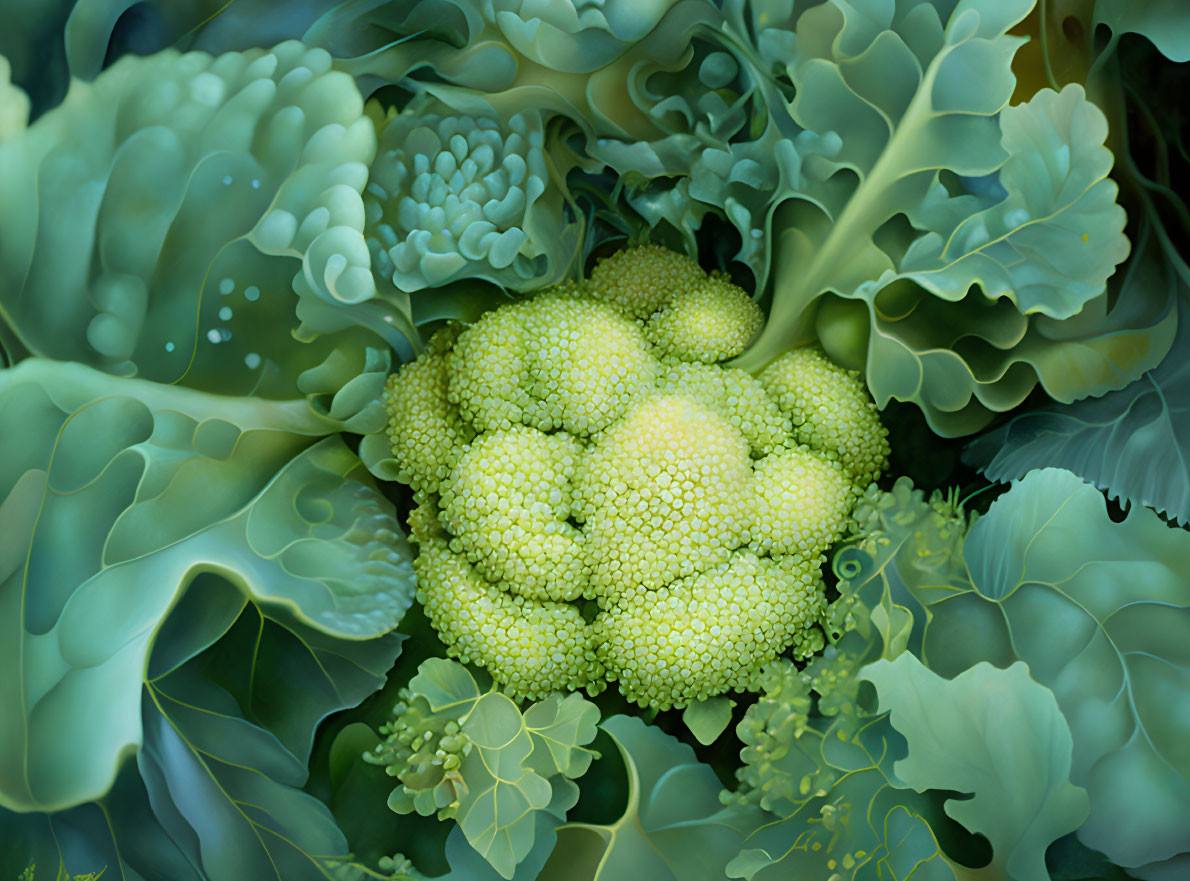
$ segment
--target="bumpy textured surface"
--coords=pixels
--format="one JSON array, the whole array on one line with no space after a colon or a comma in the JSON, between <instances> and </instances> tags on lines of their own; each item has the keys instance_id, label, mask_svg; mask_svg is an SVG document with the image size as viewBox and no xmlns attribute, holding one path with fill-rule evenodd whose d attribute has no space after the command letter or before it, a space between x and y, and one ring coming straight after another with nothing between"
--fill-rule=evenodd
<instances>
[{"instance_id":1,"label":"bumpy textured surface","mask_svg":"<svg viewBox=\"0 0 1190 881\"><path fill-rule=\"evenodd\" d=\"M647 319L668 303L677 292L690 289L702 282L707 277L698 264L681 255L655 245L648 245L620 251L600 261L590 275L586 288L592 298L606 302L635 318Z\"/></svg>"},{"instance_id":2,"label":"bumpy textured surface","mask_svg":"<svg viewBox=\"0 0 1190 881\"><path fill-rule=\"evenodd\" d=\"M864 485L876 479L888 466L887 432L880 423L878 412L858 372L840 370L817 347L803 347L784 354L765 369L759 379L782 411L788 413L793 422L795 439L800 443L831 453L859 484Z\"/></svg>"},{"instance_id":3,"label":"bumpy textured surface","mask_svg":"<svg viewBox=\"0 0 1190 881\"><path fill-rule=\"evenodd\" d=\"M812 351L791 353L760 378L707 361L735 356L755 332L759 311L743 291L705 273L691 260L656 247L642 247L608 257L580 288L553 289L488 313L457 336L438 335L420 359L401 368L389 384L390 440L404 480L417 491L419 505L410 516L410 532L422 549L415 565L427 614L453 656L485 667L511 693L524 698L583 687L595 692L610 678L633 702L659 708L680 707L729 690L746 690L766 664L784 650L804 658L823 648L826 605L821 575L823 556L846 529L853 503L885 466L887 438L859 379Z\"/></svg>"},{"instance_id":4,"label":"bumpy textured surface","mask_svg":"<svg viewBox=\"0 0 1190 881\"><path fill-rule=\"evenodd\" d=\"M720 277L713 277L696 286L681 290L668 304L649 319L646 325L646 334L660 354L684 360L713 363L730 359L741 354L763 325L763 314L756 302L739 287Z\"/></svg>"},{"instance_id":5,"label":"bumpy textured surface","mask_svg":"<svg viewBox=\"0 0 1190 881\"><path fill-rule=\"evenodd\" d=\"M537 261L546 261L540 230L562 225L551 198L543 200L549 176L540 115L516 113L506 121L491 118L432 114L411 109L392 117L381 130L378 155L365 196L368 242L379 272L390 277L397 287L408 292L439 286L465 276L479 276L516 287L516 281L541 277Z\"/></svg>"},{"instance_id":6,"label":"bumpy textured surface","mask_svg":"<svg viewBox=\"0 0 1190 881\"><path fill-rule=\"evenodd\" d=\"M0 144L0 203L0 310L27 347L40 356L82 361L111 373L216 388L223 394L241 387L256 391L254 372L268 357L281 362L292 343L289 320L296 311L302 339L350 327L352 307L377 296L364 234L363 190L376 147L376 133L352 77L332 69L330 53L291 40L273 47L219 55L169 50L147 57L125 56L91 82L75 81L63 103L18 132L9 123ZM270 353L268 330L279 326L279 341Z\"/></svg>"}]
</instances>

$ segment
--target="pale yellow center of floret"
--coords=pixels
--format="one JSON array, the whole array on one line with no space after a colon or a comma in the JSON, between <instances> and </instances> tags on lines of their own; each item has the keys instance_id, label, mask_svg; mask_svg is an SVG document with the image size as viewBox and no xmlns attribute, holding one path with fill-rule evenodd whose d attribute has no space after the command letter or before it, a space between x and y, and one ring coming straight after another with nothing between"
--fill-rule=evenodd
<instances>
[{"instance_id":1,"label":"pale yellow center of floret","mask_svg":"<svg viewBox=\"0 0 1190 881\"><path fill-rule=\"evenodd\" d=\"M592 583L600 599L606 603L659 587L727 560L734 549L746 542L748 526L748 499L751 464L748 448L742 436L713 411L684 396L656 395L632 412L593 449L581 489L585 502L585 528L593 561Z\"/></svg>"},{"instance_id":2,"label":"pale yellow center of floret","mask_svg":"<svg viewBox=\"0 0 1190 881\"><path fill-rule=\"evenodd\" d=\"M708 279L692 261L658 248L639 248L603 261L582 289L555 290L490 312L455 338L441 335L422 358L398 371L387 390L394 454L404 479L420 493L409 527L421 549L415 565L427 614L452 655L487 668L512 694L533 698L556 690L597 689L610 677L630 700L658 708L681 706L724 691L747 688L764 664L784 649L804 658L823 647L823 555L842 532L859 489L882 472L888 455L886 435L861 380L808 348L785 355L759 377L707 362L736 355L753 335L760 314L751 298L722 279ZM597 599L585 618L574 600Z\"/></svg>"},{"instance_id":3,"label":"pale yellow center of floret","mask_svg":"<svg viewBox=\"0 0 1190 881\"><path fill-rule=\"evenodd\" d=\"M792 428L789 418L783 414L756 379L742 370L717 365L679 361L668 364L658 380L658 390L689 396L714 411L747 440L754 457L767 455L789 443Z\"/></svg>"},{"instance_id":4,"label":"pale yellow center of floret","mask_svg":"<svg viewBox=\"0 0 1190 881\"><path fill-rule=\"evenodd\" d=\"M753 475L755 514L750 545L755 552L775 556L800 555L816 558L825 552L844 532L848 516L857 495L847 474L839 464L807 448L799 447L768 456L757 463Z\"/></svg>"}]
</instances>

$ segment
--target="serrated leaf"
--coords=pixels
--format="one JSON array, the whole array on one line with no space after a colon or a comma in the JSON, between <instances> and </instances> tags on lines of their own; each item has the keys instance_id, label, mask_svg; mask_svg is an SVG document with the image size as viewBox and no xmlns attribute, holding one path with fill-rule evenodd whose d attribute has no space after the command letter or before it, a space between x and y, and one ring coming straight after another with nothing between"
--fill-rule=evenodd
<instances>
[{"instance_id":1,"label":"serrated leaf","mask_svg":"<svg viewBox=\"0 0 1190 881\"><path fill-rule=\"evenodd\" d=\"M908 741L908 756L894 765L897 776L916 791L936 789L973 793L972 799L947 801L945 811L971 831L985 836L994 848L993 866L1017 881L1049 881L1044 852L1053 841L1081 826L1089 811L1086 791L1069 783L1072 737L1051 691L1031 679L1026 665L1019 663L1001 671L983 662L951 680L942 679L906 652L893 661L880 660L864 668L860 675L877 686L881 712L891 711L891 723Z\"/></svg>"}]
</instances>

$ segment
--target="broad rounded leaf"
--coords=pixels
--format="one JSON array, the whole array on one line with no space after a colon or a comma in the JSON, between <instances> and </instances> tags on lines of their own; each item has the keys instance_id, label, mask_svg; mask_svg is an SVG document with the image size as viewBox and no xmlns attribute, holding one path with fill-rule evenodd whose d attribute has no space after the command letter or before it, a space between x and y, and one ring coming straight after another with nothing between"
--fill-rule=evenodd
<instances>
[{"instance_id":1,"label":"broad rounded leaf","mask_svg":"<svg viewBox=\"0 0 1190 881\"><path fill-rule=\"evenodd\" d=\"M720 782L709 766L699 763L690 747L634 717L619 715L600 724L616 743L629 776L629 800L622 818L608 826L574 822L559 827L557 848L539 877L541 881L616 881L627 878L648 878L652 881L703 881L723 877L724 867L740 848L741 834L718 820Z\"/></svg>"},{"instance_id":2,"label":"broad rounded leaf","mask_svg":"<svg viewBox=\"0 0 1190 881\"><path fill-rule=\"evenodd\" d=\"M963 550L973 587L932 606L933 619L926 633L924 657L935 671L949 677L984 659L1002 667L1023 659L1033 678L1053 691L1073 736L1072 782L1088 790L1091 815L1078 832L1079 838L1140 878L1176 878L1176 867L1161 871L1158 864L1190 855L1190 756L1185 749L1185 697L1190 687L1190 534L1165 524L1153 511L1138 507L1121 523L1110 520L1103 495L1068 471L1047 469L1031 473L995 502L970 531Z\"/></svg>"},{"instance_id":3,"label":"broad rounded leaf","mask_svg":"<svg viewBox=\"0 0 1190 881\"><path fill-rule=\"evenodd\" d=\"M968 828L987 837L994 850L993 864L1018 881L1049 881L1044 852L1051 842L1080 826L1089 811L1086 791L1070 784L1071 734L1051 691L1031 680L1026 666L1018 662L1003 672L984 662L947 681L932 672L908 652L891 661L880 659L859 674L877 687L881 711L891 711L891 723L908 741L908 756L894 765L897 776L915 790L941 789L973 794L969 800L948 800L945 811Z\"/></svg>"}]
</instances>

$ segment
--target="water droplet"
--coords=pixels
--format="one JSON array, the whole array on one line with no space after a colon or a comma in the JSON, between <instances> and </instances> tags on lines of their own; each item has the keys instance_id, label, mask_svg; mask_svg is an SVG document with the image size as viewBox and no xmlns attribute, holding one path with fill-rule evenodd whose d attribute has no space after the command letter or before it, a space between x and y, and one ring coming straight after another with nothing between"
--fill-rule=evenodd
<instances>
[{"instance_id":1,"label":"water droplet","mask_svg":"<svg viewBox=\"0 0 1190 881\"><path fill-rule=\"evenodd\" d=\"M232 175L225 175L222 181L224 185L231 185L233 181Z\"/></svg>"},{"instance_id":2,"label":"water droplet","mask_svg":"<svg viewBox=\"0 0 1190 881\"><path fill-rule=\"evenodd\" d=\"M219 290L222 295L229 295L235 290L235 283L233 279L229 278L224 278L220 283Z\"/></svg>"},{"instance_id":3,"label":"water droplet","mask_svg":"<svg viewBox=\"0 0 1190 881\"><path fill-rule=\"evenodd\" d=\"M164 347L166 352L172 352L175 348L175 344L172 342L167 342Z\"/></svg>"},{"instance_id":4,"label":"water droplet","mask_svg":"<svg viewBox=\"0 0 1190 881\"><path fill-rule=\"evenodd\" d=\"M260 355L254 352L246 355L245 358L245 363L248 368L255 369L260 365L262 360Z\"/></svg>"},{"instance_id":5,"label":"water droplet","mask_svg":"<svg viewBox=\"0 0 1190 881\"><path fill-rule=\"evenodd\" d=\"M229 306L225 306L220 309L218 314L220 319L226 321L231 319L233 315L233 311Z\"/></svg>"},{"instance_id":6,"label":"water droplet","mask_svg":"<svg viewBox=\"0 0 1190 881\"><path fill-rule=\"evenodd\" d=\"M245 299L249 301L256 301L260 296L260 289L256 286L250 286L245 289L244 294Z\"/></svg>"},{"instance_id":7,"label":"water droplet","mask_svg":"<svg viewBox=\"0 0 1190 881\"><path fill-rule=\"evenodd\" d=\"M219 343L221 340L221 335L219 329L211 329L207 335L208 340L212 343Z\"/></svg>"},{"instance_id":8,"label":"water droplet","mask_svg":"<svg viewBox=\"0 0 1190 881\"><path fill-rule=\"evenodd\" d=\"M251 181L251 185L253 189L259 189L261 184L258 178Z\"/></svg>"},{"instance_id":9,"label":"water droplet","mask_svg":"<svg viewBox=\"0 0 1190 881\"><path fill-rule=\"evenodd\" d=\"M219 330L221 341L227 342L232 338L232 334L230 330L226 328L220 328Z\"/></svg>"}]
</instances>

